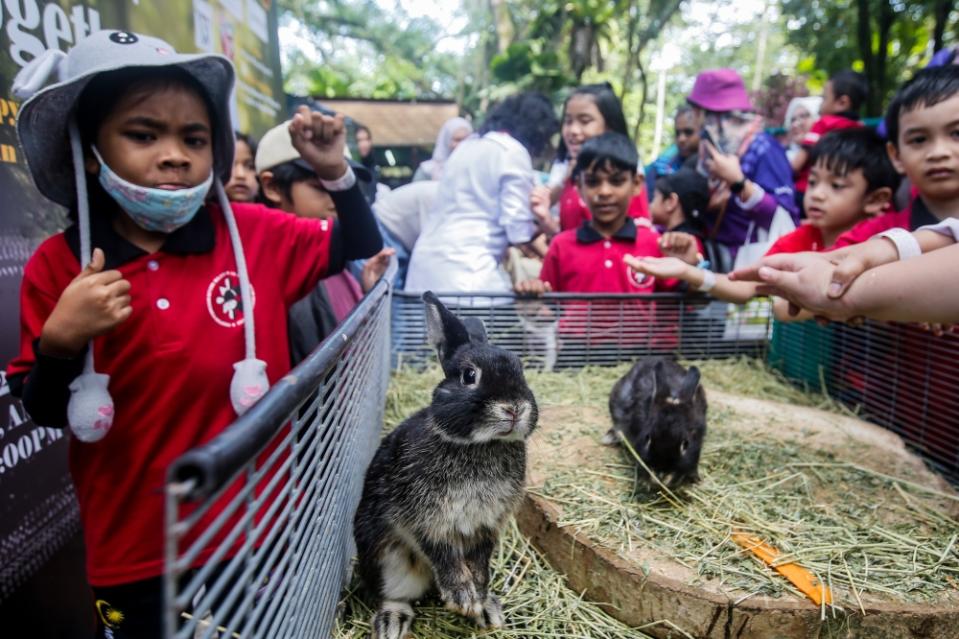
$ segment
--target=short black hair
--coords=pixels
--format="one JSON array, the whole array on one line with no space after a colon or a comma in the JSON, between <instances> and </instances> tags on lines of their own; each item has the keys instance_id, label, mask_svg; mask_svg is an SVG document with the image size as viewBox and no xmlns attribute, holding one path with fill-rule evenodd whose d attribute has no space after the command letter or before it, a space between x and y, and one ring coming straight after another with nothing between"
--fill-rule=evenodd
<instances>
[{"instance_id":1,"label":"short black hair","mask_svg":"<svg viewBox=\"0 0 959 639\"><path fill-rule=\"evenodd\" d=\"M566 108L570 99L577 96L587 96L592 99L604 121L606 131L618 133L628 137L628 130L621 102L609 82L583 85L573 90L564 102L562 119L565 119ZM568 157L568 150L564 142L561 138L557 152L557 158L561 161L566 161Z\"/></svg>"},{"instance_id":2,"label":"short black hair","mask_svg":"<svg viewBox=\"0 0 959 639\"><path fill-rule=\"evenodd\" d=\"M885 118L886 129L889 141L898 148L899 140L899 120L903 113L922 107L932 107L951 98L959 93L959 66L948 65L937 67L927 68L918 72L900 88L889 105Z\"/></svg>"},{"instance_id":3,"label":"short black hair","mask_svg":"<svg viewBox=\"0 0 959 639\"><path fill-rule=\"evenodd\" d=\"M832 92L835 99L844 95L848 97L850 101L850 110L858 113L868 97L868 83L864 75L858 72L850 70L844 70L833 75L829 81L832 86Z\"/></svg>"},{"instance_id":4,"label":"short black hair","mask_svg":"<svg viewBox=\"0 0 959 639\"><path fill-rule=\"evenodd\" d=\"M617 170L629 171L635 174L638 168L639 156L635 146L627 136L618 133L608 132L587 140L579 152L572 176L575 180L582 173L604 168L612 167Z\"/></svg>"},{"instance_id":5,"label":"short black hair","mask_svg":"<svg viewBox=\"0 0 959 639\"><path fill-rule=\"evenodd\" d=\"M820 163L828 170L838 175L845 175L854 170L861 169L867 184L867 193L886 186L895 192L902 178L893 167L886 151L884 142L877 132L868 127L857 127L833 131L822 137L820 141L812 147L810 154L810 167Z\"/></svg>"},{"instance_id":6,"label":"short black hair","mask_svg":"<svg viewBox=\"0 0 959 639\"><path fill-rule=\"evenodd\" d=\"M697 171L687 168L683 168L672 174L658 177L655 182L655 190L659 192L665 197L676 194L687 220L700 230L705 230L704 219L709 204L709 187L707 179Z\"/></svg>"},{"instance_id":7,"label":"short black hair","mask_svg":"<svg viewBox=\"0 0 959 639\"><path fill-rule=\"evenodd\" d=\"M539 156L549 144L551 138L559 129L559 123L551 102L546 96L538 92L523 92L506 98L490 110L480 130L480 136L492 131L505 131L523 145L534 159Z\"/></svg>"},{"instance_id":8,"label":"short black hair","mask_svg":"<svg viewBox=\"0 0 959 639\"><path fill-rule=\"evenodd\" d=\"M317 178L316 174L313 170L306 168L294 160L282 163L268 169L272 174L272 183L288 200L292 200L292 188L295 183L308 181Z\"/></svg>"}]
</instances>

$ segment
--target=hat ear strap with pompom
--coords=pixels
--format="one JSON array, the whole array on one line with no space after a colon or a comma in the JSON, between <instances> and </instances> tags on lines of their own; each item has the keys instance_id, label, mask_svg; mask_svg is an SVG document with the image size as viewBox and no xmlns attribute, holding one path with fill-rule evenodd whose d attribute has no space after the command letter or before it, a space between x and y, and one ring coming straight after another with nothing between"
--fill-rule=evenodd
<instances>
[{"instance_id":1,"label":"hat ear strap with pompom","mask_svg":"<svg viewBox=\"0 0 959 639\"><path fill-rule=\"evenodd\" d=\"M220 178L214 180L214 188L227 225L237 266L243 312L245 349L245 359L234 364L235 371L230 385L230 397L236 414L241 415L263 396L269 388L269 382L266 373L266 363L256 358L254 311L252 295L245 256L232 208Z\"/></svg>"}]
</instances>

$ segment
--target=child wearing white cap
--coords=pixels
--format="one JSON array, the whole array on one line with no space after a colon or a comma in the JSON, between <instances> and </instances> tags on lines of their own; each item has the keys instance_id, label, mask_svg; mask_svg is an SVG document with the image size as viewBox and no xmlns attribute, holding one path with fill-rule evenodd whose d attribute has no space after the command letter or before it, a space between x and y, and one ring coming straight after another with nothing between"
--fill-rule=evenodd
<instances>
[{"instance_id":1,"label":"child wearing white cap","mask_svg":"<svg viewBox=\"0 0 959 639\"><path fill-rule=\"evenodd\" d=\"M382 245L368 206L334 223L300 219L256 205L228 203L222 184L230 177L234 142L227 105L235 74L229 60L217 55L180 55L161 40L127 32L101 31L78 43L67 55L54 50L37 58L18 75L13 90L27 99L19 111L18 132L34 181L45 197L70 208L76 224L43 242L25 267L21 298L21 350L7 368L11 389L38 425L71 428L70 466L79 502L87 552L87 575L96 595L100 637L154 637L161 632L163 554L163 486L168 465L182 453L216 436L290 368L285 319L287 309L325 276L341 269L347 260L374 255ZM343 158L343 121L302 110L289 126L297 149L331 190L355 189L355 177ZM212 184L219 204L205 204ZM254 333L254 319L271 330ZM41 90L49 77L60 81Z\"/></svg>"}]
</instances>

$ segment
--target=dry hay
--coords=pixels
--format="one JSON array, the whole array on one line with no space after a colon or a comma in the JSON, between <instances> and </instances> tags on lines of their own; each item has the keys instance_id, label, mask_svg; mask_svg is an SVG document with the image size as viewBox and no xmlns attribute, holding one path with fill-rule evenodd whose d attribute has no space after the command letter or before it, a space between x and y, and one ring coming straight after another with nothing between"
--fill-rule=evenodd
<instances>
[{"instance_id":1,"label":"dry hay","mask_svg":"<svg viewBox=\"0 0 959 639\"><path fill-rule=\"evenodd\" d=\"M620 451L597 446L608 424L607 392L627 367L586 369L527 375L543 412L531 462L531 493L557 506L562 525L623 556L637 558L644 574L671 570L694 587L726 591L732 604L769 597L785 601L806 602L788 582L730 541L733 528L757 533L816 574L835 591L836 609L820 611L825 619L836 620L838 611L868 610L880 601L937 602L956 609L959 574L957 503L953 493L901 450L899 440L876 428L870 444L828 435L828 428L791 428L788 435L781 432L800 418L797 407L814 407L830 411L836 423L843 423L842 408L825 397L802 393L782 381L753 359L700 363L711 402L708 433L701 466L702 481L673 499L636 481L636 464ZM640 637L643 633L629 629L564 586L562 579L517 531L508 531L492 570L506 604L509 627L496 636L535 637ZM387 429L428 403L440 375L436 369L422 373L406 370L395 373L387 401ZM478 632L471 624L432 605L420 608L414 636L465 637ZM370 611L352 590L344 603L349 613L336 637L357 637L368 631ZM760 399L777 399L791 404L764 406L762 429L749 414L760 404L722 395L717 388ZM647 629L656 636L686 636L683 616ZM534 452L542 446L553 451L544 466Z\"/></svg>"}]
</instances>

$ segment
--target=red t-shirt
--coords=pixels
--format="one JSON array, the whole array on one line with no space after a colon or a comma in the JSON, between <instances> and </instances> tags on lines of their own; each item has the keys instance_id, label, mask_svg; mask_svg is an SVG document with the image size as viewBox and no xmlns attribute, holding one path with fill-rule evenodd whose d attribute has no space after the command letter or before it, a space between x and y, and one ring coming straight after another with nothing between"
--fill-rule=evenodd
<instances>
[{"instance_id":1,"label":"red t-shirt","mask_svg":"<svg viewBox=\"0 0 959 639\"><path fill-rule=\"evenodd\" d=\"M583 200L577 188L572 180L567 180L559 200L560 224L562 231L579 229L583 223L591 220L591 214L587 205ZM648 201L645 190L643 185L639 194L632 199L627 213L631 218L649 218Z\"/></svg>"},{"instance_id":2,"label":"red t-shirt","mask_svg":"<svg viewBox=\"0 0 959 639\"><path fill-rule=\"evenodd\" d=\"M842 115L822 115L811 127L799 143L806 148L814 146L823 136L832 131L849 128L856 128L864 126L860 121ZM796 181L796 187L798 191L804 193L807 189L810 166L808 161Z\"/></svg>"},{"instance_id":3,"label":"red t-shirt","mask_svg":"<svg viewBox=\"0 0 959 639\"><path fill-rule=\"evenodd\" d=\"M92 221L95 246L101 247L131 285L133 315L93 343L96 371L110 375L109 389L116 407L112 429L96 444L70 439L69 463L78 498L86 545L88 579L94 586L109 586L155 577L163 573L164 485L169 464L186 451L210 440L236 419L228 394L234 363L244 359L243 310L238 304L239 290L236 263L225 222L218 206L210 205L155 254L144 254L110 230L110 222ZM328 271L332 222L301 218L257 205L232 205L243 244L254 296L257 358L264 360L272 384L291 368L287 329L287 308L307 294ZM44 241L25 266L21 292L20 354L8 366L8 375L29 374L35 360L33 345L64 289L81 270L65 232ZM220 511L215 505L206 517L213 518Z\"/></svg>"},{"instance_id":4,"label":"red t-shirt","mask_svg":"<svg viewBox=\"0 0 959 639\"><path fill-rule=\"evenodd\" d=\"M810 224L803 224L793 231L783 236L776 240L766 253L766 256L782 253L796 253L808 251L815 251L817 252L825 250L824 242L822 234L819 228Z\"/></svg>"}]
</instances>

